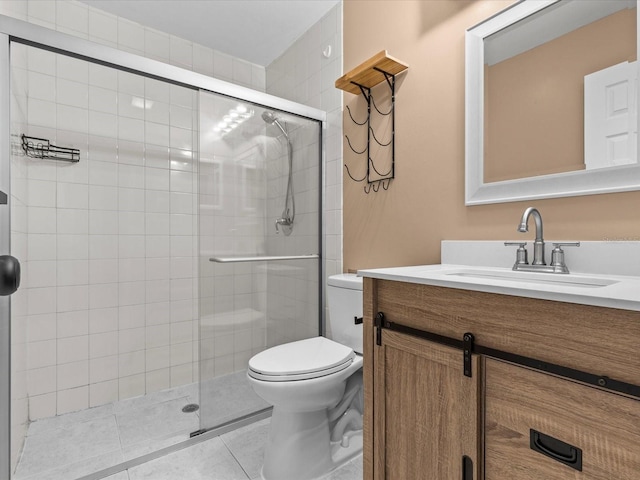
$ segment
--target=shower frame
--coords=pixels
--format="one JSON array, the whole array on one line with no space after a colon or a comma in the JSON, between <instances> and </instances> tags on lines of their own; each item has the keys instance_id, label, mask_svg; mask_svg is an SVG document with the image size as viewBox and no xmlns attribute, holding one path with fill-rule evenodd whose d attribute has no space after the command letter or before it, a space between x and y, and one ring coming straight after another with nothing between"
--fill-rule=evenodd
<instances>
[{"instance_id":1,"label":"shower frame","mask_svg":"<svg viewBox=\"0 0 640 480\"><path fill-rule=\"evenodd\" d=\"M55 31L4 15L0 15L0 190L10 197L11 107L11 86L10 43L19 43L61 54L198 91L205 91L253 103L263 107L282 111L320 122L320 172L319 227L318 232L319 266L318 271L319 283L318 333L324 335L325 273L324 257L325 247L324 233L325 189L324 164L325 160L327 119L324 111L265 93L217 79L175 66ZM11 478L11 334L10 330L11 314L11 297L0 297L0 478ZM10 254L10 205L0 205L0 254ZM185 446L187 442L157 451L157 457ZM200 442L210 435L201 435Z\"/></svg>"}]
</instances>

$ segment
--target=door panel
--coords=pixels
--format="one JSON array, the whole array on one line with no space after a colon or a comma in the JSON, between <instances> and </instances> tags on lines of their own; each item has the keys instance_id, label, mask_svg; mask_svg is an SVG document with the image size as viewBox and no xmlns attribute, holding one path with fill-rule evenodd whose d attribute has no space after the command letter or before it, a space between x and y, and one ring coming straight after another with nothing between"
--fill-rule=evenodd
<instances>
[{"instance_id":1,"label":"door panel","mask_svg":"<svg viewBox=\"0 0 640 480\"><path fill-rule=\"evenodd\" d=\"M585 164L587 169L599 168L632 163L636 163L637 123L636 93L637 89L637 62L624 62L588 75L584 77L585 99Z\"/></svg>"},{"instance_id":2,"label":"door panel","mask_svg":"<svg viewBox=\"0 0 640 480\"><path fill-rule=\"evenodd\" d=\"M376 398L385 400L383 405L376 404L376 437L383 442L382 451L376 450L374 454L384 457L378 461L375 478L388 480L449 479L462 479L462 455L468 456L473 461L475 472L473 478L479 478L478 445L478 382L479 374L477 358L473 358L474 378L465 377L463 373L463 351L389 331L383 331L383 341L376 354L376 367L380 373L376 379Z\"/></svg>"}]
</instances>

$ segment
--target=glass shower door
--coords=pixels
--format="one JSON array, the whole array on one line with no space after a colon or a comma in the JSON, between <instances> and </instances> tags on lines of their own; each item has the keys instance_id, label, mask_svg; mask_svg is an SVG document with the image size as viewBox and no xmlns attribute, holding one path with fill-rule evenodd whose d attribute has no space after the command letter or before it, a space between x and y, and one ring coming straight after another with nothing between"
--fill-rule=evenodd
<instances>
[{"instance_id":1,"label":"glass shower door","mask_svg":"<svg viewBox=\"0 0 640 480\"><path fill-rule=\"evenodd\" d=\"M200 92L200 165L199 188L200 254L200 373L201 389L200 410L201 428L205 430L268 408L268 404L254 394L246 379L246 368L250 358L266 348L283 343L320 335L320 260L321 126L319 122L208 92Z\"/></svg>"},{"instance_id":2,"label":"glass shower door","mask_svg":"<svg viewBox=\"0 0 640 480\"><path fill-rule=\"evenodd\" d=\"M11 174L11 252L23 262L23 285L12 301L12 428L15 478L74 479L184 441L199 426L198 414L181 411L184 405L197 401L197 249L196 193L197 189L197 90L43 49L12 43Z\"/></svg>"}]
</instances>

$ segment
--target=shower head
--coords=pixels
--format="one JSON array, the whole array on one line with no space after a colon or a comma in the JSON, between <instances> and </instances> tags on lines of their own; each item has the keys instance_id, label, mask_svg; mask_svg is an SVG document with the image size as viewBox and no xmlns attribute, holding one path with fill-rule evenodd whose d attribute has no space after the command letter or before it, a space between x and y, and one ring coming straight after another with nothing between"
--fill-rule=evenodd
<instances>
[{"instance_id":1,"label":"shower head","mask_svg":"<svg viewBox=\"0 0 640 480\"><path fill-rule=\"evenodd\" d=\"M264 110L262 114L262 119L268 124L272 124L277 121L275 115L272 111Z\"/></svg>"},{"instance_id":2,"label":"shower head","mask_svg":"<svg viewBox=\"0 0 640 480\"><path fill-rule=\"evenodd\" d=\"M262 118L266 123L270 125L274 125L275 124L282 132L287 139L288 140L289 139L289 135L288 134L284 128L278 120L273 111L265 110L262 114Z\"/></svg>"}]
</instances>

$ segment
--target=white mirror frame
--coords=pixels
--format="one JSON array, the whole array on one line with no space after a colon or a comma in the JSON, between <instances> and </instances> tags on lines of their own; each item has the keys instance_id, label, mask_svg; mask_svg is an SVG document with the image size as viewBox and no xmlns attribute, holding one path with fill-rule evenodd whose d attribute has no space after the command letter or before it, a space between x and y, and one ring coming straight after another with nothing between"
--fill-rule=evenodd
<instances>
[{"instance_id":1,"label":"white mirror frame","mask_svg":"<svg viewBox=\"0 0 640 480\"><path fill-rule=\"evenodd\" d=\"M485 183L483 162L484 140L484 39L496 32L560 0L524 0L466 31L465 126L465 205L475 205L528 200L640 190L640 163L630 165L593 170L561 173L497 182ZM640 43L637 39L637 51L640 52Z\"/></svg>"}]
</instances>

